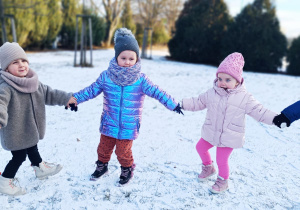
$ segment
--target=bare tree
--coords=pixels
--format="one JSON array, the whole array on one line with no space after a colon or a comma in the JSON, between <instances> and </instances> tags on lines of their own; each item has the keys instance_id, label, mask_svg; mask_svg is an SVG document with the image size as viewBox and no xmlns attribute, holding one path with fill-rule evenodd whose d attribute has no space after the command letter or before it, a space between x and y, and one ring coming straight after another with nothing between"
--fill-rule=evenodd
<instances>
[{"instance_id":1,"label":"bare tree","mask_svg":"<svg viewBox=\"0 0 300 210\"><path fill-rule=\"evenodd\" d=\"M110 46L114 31L115 31L119 23L120 19L120 15L123 10L124 0L102 0L102 5L104 8L104 14L106 21L107 26L106 27L106 34L104 44L107 48L108 47ZM97 6L97 1L91 0L91 4L95 10L99 12L100 14L102 10L101 10L100 6Z\"/></svg>"},{"instance_id":2,"label":"bare tree","mask_svg":"<svg viewBox=\"0 0 300 210\"><path fill-rule=\"evenodd\" d=\"M164 13L167 19L167 28L170 35L175 31L175 23L180 13L180 12L183 8L183 6L184 0L167 0L167 2L164 8L163 14Z\"/></svg>"},{"instance_id":3,"label":"bare tree","mask_svg":"<svg viewBox=\"0 0 300 210\"><path fill-rule=\"evenodd\" d=\"M147 27L151 27L153 28L161 16L162 14L162 12L166 4L167 0L138 0L138 5L139 13L138 15L142 21L143 25Z\"/></svg>"}]
</instances>

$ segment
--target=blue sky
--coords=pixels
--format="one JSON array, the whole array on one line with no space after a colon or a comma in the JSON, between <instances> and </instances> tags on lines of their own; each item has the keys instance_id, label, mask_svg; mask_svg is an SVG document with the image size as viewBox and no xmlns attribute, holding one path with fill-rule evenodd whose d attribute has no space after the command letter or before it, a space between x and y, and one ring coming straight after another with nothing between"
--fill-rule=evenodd
<instances>
[{"instance_id":1,"label":"blue sky","mask_svg":"<svg viewBox=\"0 0 300 210\"><path fill-rule=\"evenodd\" d=\"M282 32L289 38L294 38L300 36L300 1L298 0L273 0L276 6L277 17L279 18ZM254 3L254 0L225 0L229 8L230 13L234 16L240 12L243 7L250 3Z\"/></svg>"}]
</instances>

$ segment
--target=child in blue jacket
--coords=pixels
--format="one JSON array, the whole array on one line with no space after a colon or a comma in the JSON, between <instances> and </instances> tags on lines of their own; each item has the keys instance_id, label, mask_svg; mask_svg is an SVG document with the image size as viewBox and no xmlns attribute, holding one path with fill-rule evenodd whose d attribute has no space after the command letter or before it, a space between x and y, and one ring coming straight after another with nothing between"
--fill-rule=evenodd
<instances>
[{"instance_id":1,"label":"child in blue jacket","mask_svg":"<svg viewBox=\"0 0 300 210\"><path fill-rule=\"evenodd\" d=\"M101 134L100 141L97 151L98 157L96 169L91 176L90 180L97 180L108 171L108 163L111 157L114 147L116 147L115 153L121 166L121 172L119 184L126 184L131 178L133 174L132 172L135 166L131 149L133 141L138 136L141 123L144 99L146 95L156 99L168 109L181 113L181 108L177 102L168 94L157 86L153 84L147 76L141 72L141 61L139 57L139 48L138 43L131 31L125 28L121 28L116 31L114 37L115 47L115 56L110 61L108 69L102 72L94 83L73 95L77 99L77 103L79 104L94 98L103 92L103 110L101 118L101 124L99 129Z\"/></svg>"}]
</instances>

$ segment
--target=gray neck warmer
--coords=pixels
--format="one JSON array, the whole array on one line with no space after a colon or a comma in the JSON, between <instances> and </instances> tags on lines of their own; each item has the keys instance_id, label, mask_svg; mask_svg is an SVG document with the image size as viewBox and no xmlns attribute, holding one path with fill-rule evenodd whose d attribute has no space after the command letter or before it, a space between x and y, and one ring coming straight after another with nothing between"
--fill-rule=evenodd
<instances>
[{"instance_id":1,"label":"gray neck warmer","mask_svg":"<svg viewBox=\"0 0 300 210\"><path fill-rule=\"evenodd\" d=\"M108 74L111 80L116 84L120 86L127 86L132 84L136 82L139 78L141 70L141 62L140 57L138 60L136 64L130 67L122 67L118 65L116 60L114 57L110 62L108 69Z\"/></svg>"},{"instance_id":2,"label":"gray neck warmer","mask_svg":"<svg viewBox=\"0 0 300 210\"><path fill-rule=\"evenodd\" d=\"M19 91L25 93L32 93L36 91L37 91L39 84L38 75L32 70L30 68L26 77L17 77L5 71L1 70L0 73L2 78L10 85Z\"/></svg>"}]
</instances>

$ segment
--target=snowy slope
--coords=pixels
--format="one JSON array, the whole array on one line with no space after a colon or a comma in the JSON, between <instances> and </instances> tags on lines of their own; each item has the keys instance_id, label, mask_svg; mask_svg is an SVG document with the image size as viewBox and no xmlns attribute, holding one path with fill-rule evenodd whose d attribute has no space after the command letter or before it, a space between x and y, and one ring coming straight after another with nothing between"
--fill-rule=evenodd
<instances>
[{"instance_id":1,"label":"snowy slope","mask_svg":"<svg viewBox=\"0 0 300 210\"><path fill-rule=\"evenodd\" d=\"M96 152L100 136L98 131L102 109L102 94L96 98L80 105L78 112L66 111L62 106L47 107L47 129L45 138L38 143L40 154L45 161L61 163L64 167L59 174L42 181L36 179L28 159L21 167L17 174L21 186L26 187L28 193L20 197L11 197L0 195L0 209L300 209L300 121L293 124L290 128L281 129L259 123L247 116L246 129L246 143L244 148L234 150L230 159L230 170L229 191L219 195L209 194L208 187L214 183L213 179L205 183L199 183L196 178L201 169L201 161L195 149L195 145L201 136L201 127L207 111L195 112L184 112L184 117L168 110L156 100L146 97L144 105L143 117L139 138L133 143L133 155L137 165L134 178L129 185L122 187L115 186L120 174L120 166L114 153L109 164L109 174L96 182L89 181L89 175L95 170ZM34 53L28 55L31 68L38 73L40 81L54 88L75 92L89 85L96 80L101 71L105 70L114 54L113 50L94 50L94 68L73 68L74 53L69 51ZM142 71L148 75L151 80L179 101L184 97L196 96L210 88L215 77L216 68L209 66L166 61L161 53L155 54L153 60L142 60ZM245 87L266 107L278 113L288 105L300 99L300 77L244 72ZM11 158L11 153L0 148L0 172ZM215 161L215 147L210 152Z\"/></svg>"}]
</instances>

